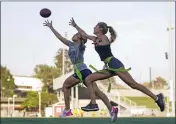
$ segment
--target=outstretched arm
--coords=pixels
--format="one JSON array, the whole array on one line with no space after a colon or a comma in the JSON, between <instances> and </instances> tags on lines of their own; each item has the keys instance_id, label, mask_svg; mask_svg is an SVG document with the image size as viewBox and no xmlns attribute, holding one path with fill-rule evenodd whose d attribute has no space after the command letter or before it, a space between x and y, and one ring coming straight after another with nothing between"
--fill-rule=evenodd
<instances>
[{"instance_id":1,"label":"outstretched arm","mask_svg":"<svg viewBox=\"0 0 176 124\"><path fill-rule=\"evenodd\" d=\"M43 22L44 26L45 26L49 27L56 37L63 43L68 46L69 45L69 41L65 38L61 36L61 34L56 31L52 25L52 20L50 23L47 19L47 22L46 20L44 24Z\"/></svg>"},{"instance_id":2,"label":"outstretched arm","mask_svg":"<svg viewBox=\"0 0 176 124\"><path fill-rule=\"evenodd\" d=\"M69 25L70 25L76 28L79 33L80 33L82 37L86 37L88 39L93 41L94 43L96 38L97 37L90 35L86 34L86 32L78 26L75 22L73 18L72 18L69 23Z\"/></svg>"}]
</instances>

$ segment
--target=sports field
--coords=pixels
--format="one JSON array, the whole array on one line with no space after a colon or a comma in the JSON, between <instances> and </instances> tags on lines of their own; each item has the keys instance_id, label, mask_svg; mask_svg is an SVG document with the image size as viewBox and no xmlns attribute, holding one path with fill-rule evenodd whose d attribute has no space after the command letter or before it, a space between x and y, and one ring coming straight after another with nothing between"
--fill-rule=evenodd
<instances>
[{"instance_id":1,"label":"sports field","mask_svg":"<svg viewBox=\"0 0 176 124\"><path fill-rule=\"evenodd\" d=\"M175 118L120 118L115 122L110 122L110 118L61 118L63 119L57 118L1 118L1 124L175 124Z\"/></svg>"}]
</instances>

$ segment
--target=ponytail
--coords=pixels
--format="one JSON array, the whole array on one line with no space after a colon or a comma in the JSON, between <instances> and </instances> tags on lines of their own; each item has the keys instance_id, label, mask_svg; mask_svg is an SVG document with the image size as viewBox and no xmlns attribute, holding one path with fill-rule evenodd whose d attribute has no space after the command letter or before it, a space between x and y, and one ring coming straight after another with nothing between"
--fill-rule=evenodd
<instances>
[{"instance_id":1,"label":"ponytail","mask_svg":"<svg viewBox=\"0 0 176 124\"><path fill-rule=\"evenodd\" d=\"M114 42L117 37L116 31L110 26L108 26L111 37L110 36L110 41L111 43Z\"/></svg>"}]
</instances>

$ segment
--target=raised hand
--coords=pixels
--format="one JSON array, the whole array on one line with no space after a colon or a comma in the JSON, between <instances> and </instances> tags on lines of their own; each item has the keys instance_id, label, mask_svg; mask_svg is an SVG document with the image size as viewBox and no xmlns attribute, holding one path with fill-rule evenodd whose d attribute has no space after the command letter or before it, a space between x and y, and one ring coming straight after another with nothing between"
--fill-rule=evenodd
<instances>
[{"instance_id":1,"label":"raised hand","mask_svg":"<svg viewBox=\"0 0 176 124\"><path fill-rule=\"evenodd\" d=\"M74 27L76 27L76 24L73 18L71 19L70 20L69 25L70 25Z\"/></svg>"},{"instance_id":2,"label":"raised hand","mask_svg":"<svg viewBox=\"0 0 176 124\"><path fill-rule=\"evenodd\" d=\"M43 26L46 26L51 28L52 26L52 20L50 23L47 19L43 24Z\"/></svg>"}]
</instances>

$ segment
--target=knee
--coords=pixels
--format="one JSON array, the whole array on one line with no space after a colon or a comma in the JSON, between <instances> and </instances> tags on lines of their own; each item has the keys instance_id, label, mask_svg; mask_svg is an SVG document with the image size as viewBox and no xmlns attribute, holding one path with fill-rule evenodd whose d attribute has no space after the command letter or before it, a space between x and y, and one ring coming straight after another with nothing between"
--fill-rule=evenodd
<instances>
[{"instance_id":1,"label":"knee","mask_svg":"<svg viewBox=\"0 0 176 124\"><path fill-rule=\"evenodd\" d=\"M69 85L65 83L64 83L62 87L63 92L64 91L69 89Z\"/></svg>"},{"instance_id":2,"label":"knee","mask_svg":"<svg viewBox=\"0 0 176 124\"><path fill-rule=\"evenodd\" d=\"M90 78L88 76L85 80L85 84L88 85L92 83L94 81Z\"/></svg>"}]
</instances>

